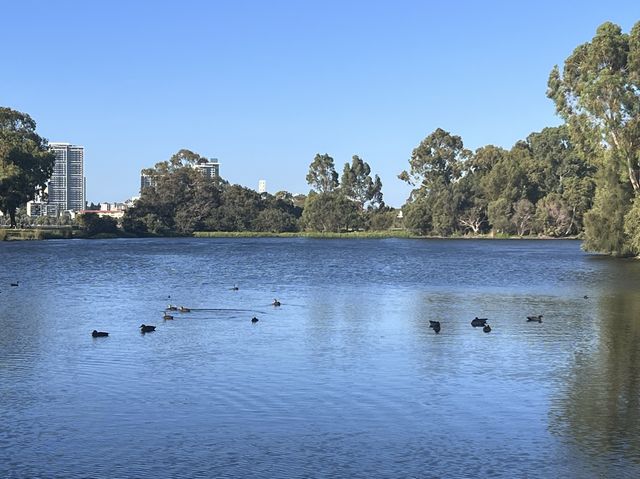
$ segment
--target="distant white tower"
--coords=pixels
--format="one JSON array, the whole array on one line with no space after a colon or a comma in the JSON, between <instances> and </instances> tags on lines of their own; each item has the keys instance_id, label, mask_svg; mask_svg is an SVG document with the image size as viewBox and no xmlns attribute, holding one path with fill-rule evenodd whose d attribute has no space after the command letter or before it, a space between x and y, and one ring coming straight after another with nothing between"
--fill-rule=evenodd
<instances>
[{"instance_id":1,"label":"distant white tower","mask_svg":"<svg viewBox=\"0 0 640 479\"><path fill-rule=\"evenodd\" d=\"M258 193L262 194L267 192L267 189L266 180L262 179L260 179L258 183Z\"/></svg>"}]
</instances>

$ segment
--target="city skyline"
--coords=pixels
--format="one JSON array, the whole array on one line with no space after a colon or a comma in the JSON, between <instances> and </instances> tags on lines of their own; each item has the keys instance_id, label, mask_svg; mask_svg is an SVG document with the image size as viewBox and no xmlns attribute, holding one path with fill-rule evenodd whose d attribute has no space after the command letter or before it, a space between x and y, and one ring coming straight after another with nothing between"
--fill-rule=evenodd
<instances>
[{"instance_id":1,"label":"city skyline","mask_svg":"<svg viewBox=\"0 0 640 479\"><path fill-rule=\"evenodd\" d=\"M460 2L451 5L410 2L326 2L320 5L289 2L232 4L196 2L170 4L114 2L102 5L63 2L54 5L25 2L5 5L6 35L21 39L21 49L6 49L0 54L3 62L22 73L0 77L0 104L28 113L38 122L38 132L51 141L65 140L86 146L85 172L89 202L112 201L134 196L139 188L139 170L169 158L182 147L222 161L225 180L253 188L264 178L272 191L309 192L304 176L316 152L333 156L338 172L357 153L382 179L385 202L399 208L405 201L411 188L396 178L421 140L438 127L461 136L469 149L491 144L508 148L532 132L561 123L545 94L547 77L553 66L562 63L578 44L591 40L598 25L610 20L626 31L640 18L640 5L632 1L582 2L579 7L545 2L518 4ZM73 59L74 69L44 76L43 68L57 72L59 58ZM75 28L55 31L49 27L63 21ZM31 57L43 58L43 62L28 62Z\"/></svg>"}]
</instances>

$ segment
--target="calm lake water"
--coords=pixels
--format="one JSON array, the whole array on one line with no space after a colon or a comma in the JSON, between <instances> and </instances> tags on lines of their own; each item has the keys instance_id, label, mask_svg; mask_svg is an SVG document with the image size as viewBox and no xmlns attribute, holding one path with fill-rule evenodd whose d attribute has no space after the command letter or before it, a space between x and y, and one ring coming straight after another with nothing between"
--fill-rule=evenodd
<instances>
[{"instance_id":1,"label":"calm lake water","mask_svg":"<svg viewBox=\"0 0 640 479\"><path fill-rule=\"evenodd\" d=\"M225 239L92 240L0 243L0 478L200 477L608 477L640 478L640 262L585 255L576 241ZM168 303L189 306L191 313L176 313L173 321L162 321L162 310ZM469 324L475 316L487 317L493 330L489 335ZM155 333L140 334L140 323L157 325ZM526 323L526 315L544 314L543 323ZM108 338L91 338L93 328L110 332ZM429 326L429 319L442 321L439 336ZM269 305L276 297L283 303L279 309Z\"/></svg>"}]
</instances>

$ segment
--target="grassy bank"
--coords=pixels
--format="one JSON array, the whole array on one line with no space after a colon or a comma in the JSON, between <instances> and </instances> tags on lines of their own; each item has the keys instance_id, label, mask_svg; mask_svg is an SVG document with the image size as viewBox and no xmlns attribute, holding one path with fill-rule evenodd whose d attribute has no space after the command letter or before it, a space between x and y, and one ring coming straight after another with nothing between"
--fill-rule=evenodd
<instances>
[{"instance_id":1,"label":"grassy bank","mask_svg":"<svg viewBox=\"0 0 640 479\"><path fill-rule=\"evenodd\" d=\"M83 231L74 231L69 228L51 229L53 228L41 229L37 228L27 229L12 229L4 228L0 230L0 241L18 241L33 240L56 239L68 239L78 237L83 237Z\"/></svg>"},{"instance_id":2,"label":"grassy bank","mask_svg":"<svg viewBox=\"0 0 640 479\"><path fill-rule=\"evenodd\" d=\"M386 231L365 231L341 233L325 232L291 232L287 233L253 232L248 231L238 232L207 231L195 232L192 235L197 238L259 238L263 237L268 238L291 238L298 237L332 239L367 239L390 238L433 239L443 239L476 240L480 239L493 240L572 240L581 239L578 237L563 237L559 238L544 236L511 236L502 234L498 235L490 235L440 236L427 236L417 235L405 230L390 230Z\"/></svg>"},{"instance_id":3,"label":"grassy bank","mask_svg":"<svg viewBox=\"0 0 640 479\"><path fill-rule=\"evenodd\" d=\"M197 238L247 238L270 237L287 238L300 237L313 238L336 239L345 239L350 238L365 239L388 238L417 238L419 237L403 230L391 231L368 231L343 233L323 232L299 232L281 233L259 232L194 232L193 236Z\"/></svg>"},{"instance_id":4,"label":"grassy bank","mask_svg":"<svg viewBox=\"0 0 640 479\"><path fill-rule=\"evenodd\" d=\"M405 230L389 230L387 231L364 231L340 233L326 232L298 232L280 233L244 231L240 232L202 231L193 233L193 237L198 238L294 238L298 237L305 238L332 239L373 239L396 238L427 239L451 239L524 240L537 239L541 240L556 239L581 239L576 237L555 238L539 236L531 236L485 235L451 236L447 237L437 236L420 236ZM26 240L63 239L81 238L96 239L150 237L160 237L155 235L137 236L129 233L111 234L97 234L89 238L84 230L65 228L48 228L44 229L34 228L32 229L0 229L0 241ZM171 234L163 237L176 237Z\"/></svg>"}]
</instances>

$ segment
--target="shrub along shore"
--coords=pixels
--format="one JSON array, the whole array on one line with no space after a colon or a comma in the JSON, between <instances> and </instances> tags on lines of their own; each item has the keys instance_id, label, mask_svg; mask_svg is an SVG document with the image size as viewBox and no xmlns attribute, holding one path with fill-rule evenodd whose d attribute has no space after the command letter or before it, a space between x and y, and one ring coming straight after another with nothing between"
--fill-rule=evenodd
<instances>
[{"instance_id":1,"label":"shrub along shore","mask_svg":"<svg viewBox=\"0 0 640 479\"><path fill-rule=\"evenodd\" d=\"M543 240L556 239L567 240L577 240L582 238L575 236L558 238L546 236L541 236L530 235L526 236L494 235L490 234L482 235L459 235L455 236L419 235L406 230L369 231L335 232L281 232L283 233L240 231L236 232L220 231L215 232L207 231L197 231L190 235L133 235L125 233L117 234L110 234L100 233L88 236L86 231L77 229L54 229L50 228L44 229L34 228L32 229L0 229L0 241L20 241L58 239L104 239L127 238L147 238L151 237L162 238L188 237L199 238L304 238L327 239L385 239L389 238L410 239L432 239L471 240L477 239L492 240L520 240L524 239Z\"/></svg>"}]
</instances>

